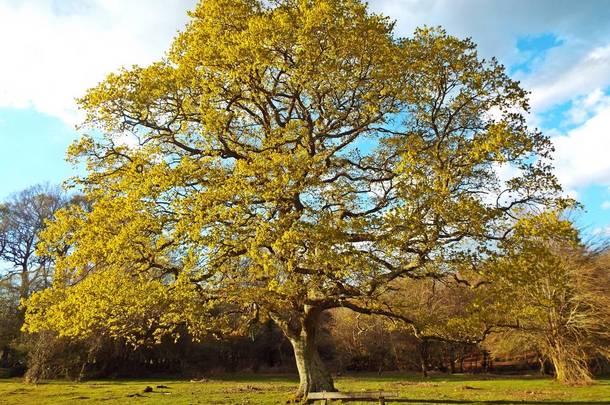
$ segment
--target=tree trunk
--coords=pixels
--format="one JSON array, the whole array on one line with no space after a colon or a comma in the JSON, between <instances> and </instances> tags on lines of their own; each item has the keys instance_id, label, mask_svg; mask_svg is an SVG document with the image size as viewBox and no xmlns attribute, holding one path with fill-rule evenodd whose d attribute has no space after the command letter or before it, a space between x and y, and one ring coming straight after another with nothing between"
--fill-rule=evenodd
<instances>
[{"instance_id":1,"label":"tree trunk","mask_svg":"<svg viewBox=\"0 0 610 405\"><path fill-rule=\"evenodd\" d=\"M455 355L455 350L453 346L450 346L449 351L449 358L450 372L451 374L455 374L456 371L455 366L455 360L456 362Z\"/></svg>"},{"instance_id":2,"label":"tree trunk","mask_svg":"<svg viewBox=\"0 0 610 405\"><path fill-rule=\"evenodd\" d=\"M560 341L549 339L548 349L546 354L553 366L555 373L555 378L560 382L566 384L590 384L593 380L592 375L589 369L586 355L580 350Z\"/></svg>"},{"instance_id":3,"label":"tree trunk","mask_svg":"<svg viewBox=\"0 0 610 405\"><path fill-rule=\"evenodd\" d=\"M427 366L428 356L428 345L426 340L422 340L419 344L419 353L421 370L423 375L423 377L428 377L428 370Z\"/></svg>"},{"instance_id":4,"label":"tree trunk","mask_svg":"<svg viewBox=\"0 0 610 405\"><path fill-rule=\"evenodd\" d=\"M466 349L464 345L463 344L460 348L459 361L459 371L460 373L464 373L464 364L466 356Z\"/></svg>"},{"instance_id":5,"label":"tree trunk","mask_svg":"<svg viewBox=\"0 0 610 405\"><path fill-rule=\"evenodd\" d=\"M543 357L538 357L539 367L539 373L542 375L547 375L546 359Z\"/></svg>"},{"instance_id":6,"label":"tree trunk","mask_svg":"<svg viewBox=\"0 0 610 405\"><path fill-rule=\"evenodd\" d=\"M9 358L10 348L7 344L2 350L2 354L0 360L0 366L4 368L5 368L9 367Z\"/></svg>"},{"instance_id":7,"label":"tree trunk","mask_svg":"<svg viewBox=\"0 0 610 405\"><path fill-rule=\"evenodd\" d=\"M336 391L333 380L328 370L322 361L319 355L317 346L316 335L320 311L308 312L305 316L300 333L296 335L288 336L292 345L294 353L300 381L299 387L296 394L296 399L304 399L309 392Z\"/></svg>"},{"instance_id":8,"label":"tree trunk","mask_svg":"<svg viewBox=\"0 0 610 405\"><path fill-rule=\"evenodd\" d=\"M487 373L489 370L489 352L485 350L483 350L482 353L482 364L481 362L482 371L483 373Z\"/></svg>"},{"instance_id":9,"label":"tree trunk","mask_svg":"<svg viewBox=\"0 0 610 405\"><path fill-rule=\"evenodd\" d=\"M592 376L589 370L586 360L568 355L564 355L558 353L551 355L551 360L555 373L555 378L560 382L564 384L582 384L580 385L590 384L593 380Z\"/></svg>"},{"instance_id":10,"label":"tree trunk","mask_svg":"<svg viewBox=\"0 0 610 405\"><path fill-rule=\"evenodd\" d=\"M20 289L20 297L21 299L25 299L29 298L30 292L30 282L28 269L27 264L23 263L20 276L21 280Z\"/></svg>"}]
</instances>

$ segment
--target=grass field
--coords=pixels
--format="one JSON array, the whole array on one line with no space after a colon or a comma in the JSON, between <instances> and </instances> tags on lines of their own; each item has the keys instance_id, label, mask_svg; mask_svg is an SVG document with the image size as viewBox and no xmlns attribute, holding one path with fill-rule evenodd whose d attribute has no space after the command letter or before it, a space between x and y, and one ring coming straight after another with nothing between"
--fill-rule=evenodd
<instances>
[{"instance_id":1,"label":"grass field","mask_svg":"<svg viewBox=\"0 0 610 405\"><path fill-rule=\"evenodd\" d=\"M221 377L201 382L162 379L156 380L128 380L94 381L77 383L62 381L45 382L37 385L27 384L18 379L0 379L0 404L88 404L92 403L115 404L133 403L138 404L286 404L296 387L296 378L287 376L241 375ZM483 375L440 375L425 379L411 375L357 375L337 378L337 387L343 391L380 390L400 391L401 397L422 400L434 400L438 403L473 403L477 404L494 403L509 404L513 403L532 404L569 403L610 404L610 379L601 379L595 385L586 387L566 387L546 378L522 376L514 377ZM153 387L153 392L144 393L146 386Z\"/></svg>"}]
</instances>

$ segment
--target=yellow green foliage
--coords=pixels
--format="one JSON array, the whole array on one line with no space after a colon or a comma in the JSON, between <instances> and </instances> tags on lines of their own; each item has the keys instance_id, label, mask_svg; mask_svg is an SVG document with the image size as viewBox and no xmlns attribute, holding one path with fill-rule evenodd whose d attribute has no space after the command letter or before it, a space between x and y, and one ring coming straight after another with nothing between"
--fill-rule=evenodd
<instances>
[{"instance_id":1,"label":"yellow green foliage","mask_svg":"<svg viewBox=\"0 0 610 405\"><path fill-rule=\"evenodd\" d=\"M378 299L393 280L455 271L451 263L492 253L512 225L515 213L533 205L566 205L555 196L559 188L546 160L552 146L546 137L525 127L526 94L495 60L481 61L472 42L450 36L440 29L420 28L409 38L395 38L391 20L369 12L359 0L202 0L192 13L188 27L178 35L165 59L146 67L134 67L111 74L79 101L93 135L84 137L69 148L69 159L86 164L87 175L75 181L86 194L90 207L65 209L47 229L41 248L57 256L56 280L52 289L35 296L27 303L26 329L33 331L49 328L74 337L100 330L132 336L138 343L151 327L153 336L174 331L175 324L185 324L193 334L225 329L238 323L238 316L273 318L288 336L297 337L308 319L331 307L382 312ZM504 184L494 171L500 164L510 164L521 173ZM215 315L228 313L229 321Z\"/></svg>"},{"instance_id":2,"label":"yellow green foliage","mask_svg":"<svg viewBox=\"0 0 610 405\"><path fill-rule=\"evenodd\" d=\"M610 357L608 346L610 339L610 310L610 274L603 255L590 251L581 244L577 231L570 222L551 212L525 217L518 222L512 235L502 243L503 256L490 262L489 274L493 281L488 288L488 295L495 298L489 312L498 314L499 323L506 326L500 338L504 344L492 343L492 347L497 347L502 350L527 342L528 348L533 348L553 364L557 380L568 383L586 383L592 380L588 362L597 356Z\"/></svg>"}]
</instances>

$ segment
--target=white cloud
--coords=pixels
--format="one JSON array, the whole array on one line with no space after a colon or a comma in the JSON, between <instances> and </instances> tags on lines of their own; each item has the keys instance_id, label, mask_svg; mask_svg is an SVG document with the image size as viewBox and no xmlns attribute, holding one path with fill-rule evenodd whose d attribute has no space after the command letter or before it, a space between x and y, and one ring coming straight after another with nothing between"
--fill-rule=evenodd
<instances>
[{"instance_id":1,"label":"white cloud","mask_svg":"<svg viewBox=\"0 0 610 405\"><path fill-rule=\"evenodd\" d=\"M397 19L397 31L404 36L410 36L416 26L427 25L431 26L442 25L449 33L462 37L472 37L484 57L497 56L502 63L508 66L531 59L532 54L517 49L517 38L554 34L562 44L534 57L529 72L517 72L516 77L523 82L525 88L532 91L531 98L532 110L537 113L578 96L588 94L595 89L610 86L610 23L610 8L601 2L593 0L570 1L566 0L520 0L508 1L466 0L462 1L448 0L378 0L371 3L372 8ZM538 123L535 117L531 122Z\"/></svg>"},{"instance_id":2,"label":"white cloud","mask_svg":"<svg viewBox=\"0 0 610 405\"><path fill-rule=\"evenodd\" d=\"M582 0L577 2L568 0L516 0L508 2L481 0L378 0L370 2L372 8L397 19L397 31L402 35L410 35L415 27L425 25L435 26L441 25L454 35L471 37L479 46L485 57L498 56L504 63L513 63L522 57L516 48L516 37L553 33L564 40L566 44L583 41L580 48L593 49L604 44L603 39L610 29L607 23L610 16L610 9L596 0Z\"/></svg>"},{"instance_id":3,"label":"white cloud","mask_svg":"<svg viewBox=\"0 0 610 405\"><path fill-rule=\"evenodd\" d=\"M581 124L593 116L601 112L610 106L610 95L606 95L601 89L597 89L587 95L576 99L572 102L572 107L567 113L569 123L574 124Z\"/></svg>"},{"instance_id":4,"label":"white cloud","mask_svg":"<svg viewBox=\"0 0 610 405\"><path fill-rule=\"evenodd\" d=\"M553 106L587 94L599 95L599 88L610 86L610 44L603 47L594 48L583 54L579 51L572 52L569 46L556 48L550 51L543 65L524 81L525 87L531 90L531 104L534 111L539 112ZM589 100L593 102L600 100Z\"/></svg>"},{"instance_id":5,"label":"white cloud","mask_svg":"<svg viewBox=\"0 0 610 405\"><path fill-rule=\"evenodd\" d=\"M606 210L610 209L610 201L605 201L601 204L601 208L605 210Z\"/></svg>"},{"instance_id":6,"label":"white cloud","mask_svg":"<svg viewBox=\"0 0 610 405\"><path fill-rule=\"evenodd\" d=\"M565 135L552 138L555 148L555 163L557 176L565 188L581 188L593 184L610 185L610 160L608 156L610 149L610 105L606 105L580 126L570 131Z\"/></svg>"},{"instance_id":7,"label":"white cloud","mask_svg":"<svg viewBox=\"0 0 610 405\"><path fill-rule=\"evenodd\" d=\"M79 119L73 99L83 95L85 90L103 79L106 74L123 66L148 63L163 56L178 28L182 27L187 19L185 11L193 7L194 0L165 1L157 0L0 0L0 52L3 56L3 62L0 66L0 107L31 108L43 113L58 117L71 124L77 123Z\"/></svg>"},{"instance_id":8,"label":"white cloud","mask_svg":"<svg viewBox=\"0 0 610 405\"><path fill-rule=\"evenodd\" d=\"M507 182L521 175L521 172L518 167L505 163L503 164L498 164L494 165L494 169L496 173L501 184L503 185Z\"/></svg>"},{"instance_id":9,"label":"white cloud","mask_svg":"<svg viewBox=\"0 0 610 405\"><path fill-rule=\"evenodd\" d=\"M139 146L140 145L139 140L136 135L135 135L131 133L124 132L126 133L119 134L114 140L114 142L118 145L125 146L131 148L135 148Z\"/></svg>"},{"instance_id":10,"label":"white cloud","mask_svg":"<svg viewBox=\"0 0 610 405\"><path fill-rule=\"evenodd\" d=\"M168 47L174 34L187 20L185 11L194 7L196 0L0 0L0 53L7 62L0 64L0 107L33 108L41 112L59 117L72 124L79 121L73 100L103 78L107 73L132 64L146 64L160 57ZM516 38L552 33L564 42L536 59L530 73L518 73L525 87L532 90L532 100L535 113L553 105L610 85L610 8L595 0L571 1L544 0L536 1L491 2L486 0L376 0L371 2L372 10L384 13L397 20L396 33L405 36L411 35L415 27L425 25L442 25L452 34L472 37L484 57L498 56L507 66L522 61L527 55L517 49ZM588 118L574 111L574 120ZM539 122L533 117L531 123Z\"/></svg>"}]
</instances>

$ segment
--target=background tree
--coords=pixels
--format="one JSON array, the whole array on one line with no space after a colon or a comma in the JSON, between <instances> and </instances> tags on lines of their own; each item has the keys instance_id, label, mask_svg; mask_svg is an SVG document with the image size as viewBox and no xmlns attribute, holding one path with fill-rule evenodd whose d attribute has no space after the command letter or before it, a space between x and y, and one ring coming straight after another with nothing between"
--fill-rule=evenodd
<instances>
[{"instance_id":1,"label":"background tree","mask_svg":"<svg viewBox=\"0 0 610 405\"><path fill-rule=\"evenodd\" d=\"M0 255L3 255L6 248L7 242L7 230L8 224L6 221L2 220L1 222L0 220ZM4 204L0 204L0 212L2 216L3 218L7 209Z\"/></svg>"},{"instance_id":2,"label":"background tree","mask_svg":"<svg viewBox=\"0 0 610 405\"><path fill-rule=\"evenodd\" d=\"M13 346L20 335L20 329L22 325L22 317L19 310L19 297L12 285L4 281L0 283L0 349L2 352L0 359L0 367L5 368L9 368L16 365L20 358L16 358L15 353Z\"/></svg>"},{"instance_id":3,"label":"background tree","mask_svg":"<svg viewBox=\"0 0 610 405\"><path fill-rule=\"evenodd\" d=\"M338 306L369 314L391 314L378 300L393 280L405 277L421 278L452 270L445 262L489 254L512 226L511 213L530 204L552 204L559 188L544 159L552 146L544 135L527 129L523 115L528 108L526 94L495 60L481 61L471 40L459 40L438 29L419 29L411 39L395 38L392 21L368 12L365 4L357 0L202 0L192 13L190 25L178 36L166 58L147 67L135 67L110 75L79 102L87 114L86 125L99 129L103 136L86 136L69 148L72 158L85 160L89 173L79 182L92 204L90 212L74 207L64 210L44 235L47 250L70 245L69 254L57 256L58 273L53 287L29 300L27 326L30 331L54 329L65 335L84 336L101 332L136 336L135 343L175 332L181 324L195 337L225 329L222 314L243 314L243 325L271 318L292 343L300 376L299 397L310 391L334 390L333 382L318 353L315 341L321 315L327 310ZM495 166L507 163L519 169L521 174L505 184L496 177ZM137 142L134 148L123 142L126 136Z\"/></svg>"},{"instance_id":4,"label":"background tree","mask_svg":"<svg viewBox=\"0 0 610 405\"><path fill-rule=\"evenodd\" d=\"M19 298L26 299L33 291L50 286L52 256L37 254L36 249L39 240L38 235L45 226L45 221L51 220L55 212L67 204L68 199L59 188L46 185L38 185L26 189L8 199L0 208L0 264L1 268L0 273L8 288L15 288L18 292Z\"/></svg>"},{"instance_id":5,"label":"background tree","mask_svg":"<svg viewBox=\"0 0 610 405\"><path fill-rule=\"evenodd\" d=\"M447 361L446 369L452 373L456 372L456 365L463 369L461 361L468 354L480 352L477 347L487 336L498 322L498 315L486 304L490 297L486 288L488 281L471 269L467 271L463 268L468 266L463 264L460 272L457 268L453 272L433 273L424 278L400 280L392 285L390 291L383 299L387 306L391 307L396 319L389 318L386 322L388 328L399 331L404 334L413 336L418 343L419 367L424 375L427 376L430 350L433 346L443 351ZM401 322L401 318L409 319L408 323Z\"/></svg>"},{"instance_id":6,"label":"background tree","mask_svg":"<svg viewBox=\"0 0 610 405\"><path fill-rule=\"evenodd\" d=\"M551 362L557 379L565 383L587 383L591 381L590 361L598 355L610 359L610 273L605 254L590 251L580 243L577 232L569 222L549 213L524 219L519 224L513 236L502 243L506 256L493 264L495 274L490 293L497 300L494 309L504 315L505 322L512 326L502 333L502 344L498 347L505 350L511 343L534 349Z\"/></svg>"},{"instance_id":7,"label":"background tree","mask_svg":"<svg viewBox=\"0 0 610 405\"><path fill-rule=\"evenodd\" d=\"M8 198L4 203L0 204L0 346L2 350L1 363L3 367L10 367L18 359L10 359L11 349L20 335L20 328L23 322L23 311L19 309L20 300L28 298L32 292L48 287L51 283L52 268L53 258L49 255L41 255L36 253L36 246L39 241L39 233L45 226L45 222L52 219L55 212L65 205L68 200L64 193L57 187L46 185L37 185L28 188Z\"/></svg>"}]
</instances>

